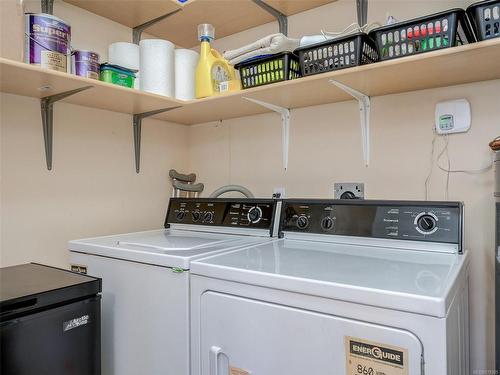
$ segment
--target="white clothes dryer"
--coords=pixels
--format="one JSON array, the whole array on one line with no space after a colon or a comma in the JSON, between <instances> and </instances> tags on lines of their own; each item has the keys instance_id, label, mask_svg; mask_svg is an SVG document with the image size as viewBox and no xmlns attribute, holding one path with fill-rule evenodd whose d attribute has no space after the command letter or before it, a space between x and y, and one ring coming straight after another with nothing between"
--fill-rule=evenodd
<instances>
[{"instance_id":1,"label":"white clothes dryer","mask_svg":"<svg viewBox=\"0 0 500 375\"><path fill-rule=\"evenodd\" d=\"M457 202L284 200L281 216L281 230L284 237L278 241L254 245L191 262L191 375L469 375L468 254L463 248L463 205Z\"/></svg>"}]
</instances>

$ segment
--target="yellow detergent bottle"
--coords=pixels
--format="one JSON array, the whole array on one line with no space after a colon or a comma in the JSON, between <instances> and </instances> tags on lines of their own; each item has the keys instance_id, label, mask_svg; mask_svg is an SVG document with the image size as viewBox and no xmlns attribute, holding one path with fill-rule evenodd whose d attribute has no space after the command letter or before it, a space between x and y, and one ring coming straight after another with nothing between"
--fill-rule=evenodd
<instances>
[{"instance_id":1,"label":"yellow detergent bottle","mask_svg":"<svg viewBox=\"0 0 500 375\"><path fill-rule=\"evenodd\" d=\"M214 39L215 31L213 26L209 24L200 24L198 27L198 36L201 43L200 55L196 70L196 98L202 98L220 94L231 91L236 91L241 89L241 83L237 76L234 68L216 50L211 48L210 41Z\"/></svg>"}]
</instances>

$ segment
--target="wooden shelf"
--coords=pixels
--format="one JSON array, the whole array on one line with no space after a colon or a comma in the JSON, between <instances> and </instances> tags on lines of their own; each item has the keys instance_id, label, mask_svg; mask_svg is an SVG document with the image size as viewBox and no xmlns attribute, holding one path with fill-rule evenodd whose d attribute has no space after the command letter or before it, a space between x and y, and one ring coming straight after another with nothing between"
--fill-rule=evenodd
<instances>
[{"instance_id":1,"label":"wooden shelf","mask_svg":"<svg viewBox=\"0 0 500 375\"><path fill-rule=\"evenodd\" d=\"M164 108L170 108L183 105L183 102L163 96L144 92L70 74L44 69L24 63L0 58L0 91L7 93L39 98L76 89L86 86L92 86L92 88L65 99L62 101L74 104L129 114L136 114Z\"/></svg>"},{"instance_id":2,"label":"wooden shelf","mask_svg":"<svg viewBox=\"0 0 500 375\"><path fill-rule=\"evenodd\" d=\"M377 96L470 83L489 80L500 79L500 39L492 40L444 50L322 74L241 91L199 100L183 101L144 92L41 68L5 59L0 59L0 90L4 92L38 98L90 85L94 87L63 100L75 104L130 114L146 112L163 108L182 107L152 117L187 125L247 116L271 112L269 110L249 101L245 97L256 99L291 109L350 100L351 96L328 82L333 79L369 96ZM41 91L39 87L47 87L51 89Z\"/></svg>"},{"instance_id":3,"label":"wooden shelf","mask_svg":"<svg viewBox=\"0 0 500 375\"><path fill-rule=\"evenodd\" d=\"M162 15L170 13L178 9L182 9L182 11L148 28L146 32L157 37L169 40L179 46L190 48L199 44L197 37L197 25L203 23L212 23L215 27L217 39L246 30L275 20L272 16L250 0L190 0L182 5L176 0L131 0L126 2L126 6L123 5L123 0L63 0L69 3L132 28ZM265 0L270 5L287 15L291 15L336 1L337 0Z\"/></svg>"},{"instance_id":4,"label":"wooden shelf","mask_svg":"<svg viewBox=\"0 0 500 375\"><path fill-rule=\"evenodd\" d=\"M181 108L162 114L157 117L170 121L186 124L193 124L271 112L242 98L246 97L256 99L290 109L352 100L352 97L328 82L333 79L369 96L377 96L470 83L489 80L500 79L500 39L477 43L388 61L301 78L296 80L269 85L220 96L189 102Z\"/></svg>"}]
</instances>

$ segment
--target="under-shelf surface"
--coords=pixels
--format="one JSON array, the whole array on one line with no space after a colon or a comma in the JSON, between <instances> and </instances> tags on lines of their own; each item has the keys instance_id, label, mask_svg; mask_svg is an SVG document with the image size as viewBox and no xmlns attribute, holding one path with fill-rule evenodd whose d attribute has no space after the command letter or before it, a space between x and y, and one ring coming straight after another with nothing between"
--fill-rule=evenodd
<instances>
[{"instance_id":1,"label":"under-shelf surface","mask_svg":"<svg viewBox=\"0 0 500 375\"><path fill-rule=\"evenodd\" d=\"M116 22L132 28L139 25L156 18L162 15L170 13L182 7L178 1L174 0L132 0L128 1L118 0L63 0L66 2Z\"/></svg>"},{"instance_id":2,"label":"under-shelf surface","mask_svg":"<svg viewBox=\"0 0 500 375\"><path fill-rule=\"evenodd\" d=\"M69 3L132 28L162 15L170 13L178 9L182 9L182 11L148 28L146 32L157 37L169 40L179 46L190 48L199 44L197 37L197 25L203 23L212 23L215 27L217 39L240 32L275 20L272 15L265 11L250 0L190 0L182 5L176 0L131 0L124 2L120 0L64 0ZM330 3L337 0L266 0L265 2L286 15L291 15Z\"/></svg>"}]
</instances>

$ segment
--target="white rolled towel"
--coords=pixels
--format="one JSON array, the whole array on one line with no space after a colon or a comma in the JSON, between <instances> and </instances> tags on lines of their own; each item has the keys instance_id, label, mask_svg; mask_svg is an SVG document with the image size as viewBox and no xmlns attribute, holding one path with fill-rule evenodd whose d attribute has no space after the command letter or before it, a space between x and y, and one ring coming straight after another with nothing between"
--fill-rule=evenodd
<instances>
[{"instance_id":1,"label":"white rolled towel","mask_svg":"<svg viewBox=\"0 0 500 375\"><path fill-rule=\"evenodd\" d=\"M114 65L118 65L128 69L136 70L140 70L140 49L138 45L132 43L124 42L117 42L109 45L108 50L108 62Z\"/></svg>"},{"instance_id":2,"label":"white rolled towel","mask_svg":"<svg viewBox=\"0 0 500 375\"><path fill-rule=\"evenodd\" d=\"M175 49L175 98L183 100L190 100L195 98L195 88L196 84L195 75L199 58L199 54L193 50L185 49Z\"/></svg>"},{"instance_id":3,"label":"white rolled towel","mask_svg":"<svg viewBox=\"0 0 500 375\"><path fill-rule=\"evenodd\" d=\"M146 39L140 41L140 89L146 91L167 96L174 97L175 93L175 65L174 52L175 48L174 44L169 41L160 39Z\"/></svg>"}]
</instances>

